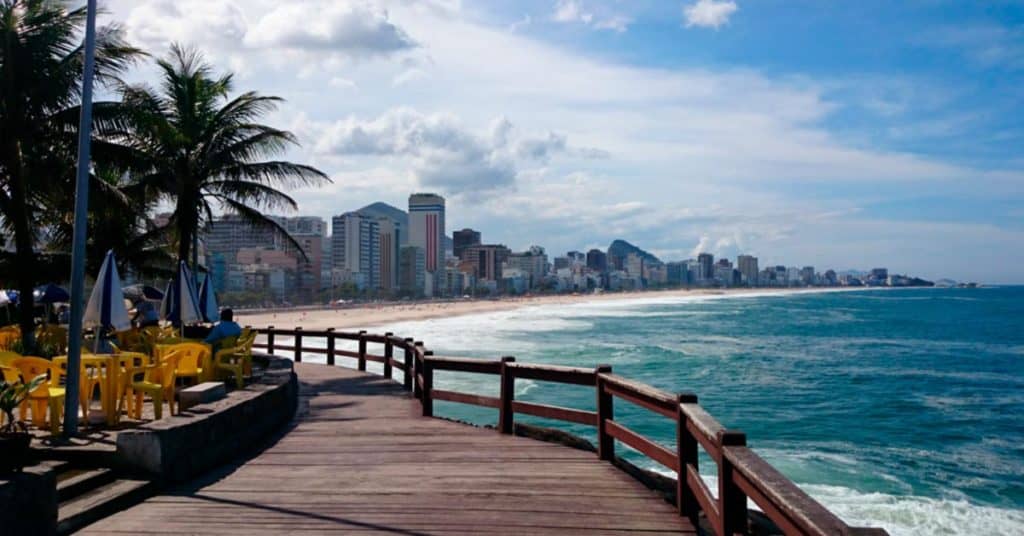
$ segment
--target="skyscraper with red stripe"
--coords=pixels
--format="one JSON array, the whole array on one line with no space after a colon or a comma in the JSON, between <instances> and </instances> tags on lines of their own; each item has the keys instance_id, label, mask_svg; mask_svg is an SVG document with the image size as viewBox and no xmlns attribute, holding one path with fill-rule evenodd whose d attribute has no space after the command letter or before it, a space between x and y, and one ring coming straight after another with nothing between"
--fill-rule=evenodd
<instances>
[{"instance_id":1,"label":"skyscraper with red stripe","mask_svg":"<svg viewBox=\"0 0 1024 536\"><path fill-rule=\"evenodd\" d=\"M426 296L438 296L444 294L445 270L445 199L439 195L427 193L417 193L411 195L409 199L409 245L423 249L424 253L426 274L424 291Z\"/></svg>"}]
</instances>

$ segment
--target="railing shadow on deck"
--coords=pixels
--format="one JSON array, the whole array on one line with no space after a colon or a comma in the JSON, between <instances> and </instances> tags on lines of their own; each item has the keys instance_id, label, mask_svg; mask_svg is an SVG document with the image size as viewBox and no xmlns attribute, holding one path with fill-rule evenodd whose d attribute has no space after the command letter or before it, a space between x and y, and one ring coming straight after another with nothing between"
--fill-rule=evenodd
<instances>
[{"instance_id":1,"label":"railing shadow on deck","mask_svg":"<svg viewBox=\"0 0 1024 536\"><path fill-rule=\"evenodd\" d=\"M493 359L436 356L420 342L388 333L381 335L361 331L356 333L328 330L279 329L271 326L257 329L264 339L253 346L274 355L287 351L295 362L301 362L304 354L326 355L326 365L336 366L339 357L355 359L358 370L366 371L368 362L383 364L383 376L391 380L396 369L402 372L402 388L419 400L424 417L432 417L435 399L497 409L499 413L497 429L502 434L514 434L516 413L596 427L598 458L614 463L616 440L632 448L676 474L676 508L696 526L702 513L716 536L748 533L747 498L787 535L823 536L827 535L886 536L884 529L850 527L746 446L745 433L727 429L701 407L694 393L672 394L615 374L609 365L587 368L519 363L512 357ZM515 381L519 379L594 387L596 412L515 400ZM676 446L673 450L636 432L616 420L614 411L616 398L662 416L676 431ZM448 371L496 376L500 379L500 395L496 397L433 388L435 373ZM718 492L714 495L700 476L697 450L702 449L717 466ZM338 340L358 343L358 351L337 349ZM277 344L278 336L293 338L290 347ZM369 343L382 346L382 354L368 353ZM322 347L302 344L313 339L324 342Z\"/></svg>"}]
</instances>

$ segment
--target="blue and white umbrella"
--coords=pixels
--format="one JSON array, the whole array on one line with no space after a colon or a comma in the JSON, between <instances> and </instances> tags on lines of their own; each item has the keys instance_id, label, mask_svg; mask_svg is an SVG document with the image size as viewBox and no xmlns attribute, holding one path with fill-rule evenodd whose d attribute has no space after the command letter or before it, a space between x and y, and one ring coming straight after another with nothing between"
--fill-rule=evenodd
<instances>
[{"instance_id":1,"label":"blue and white umbrella","mask_svg":"<svg viewBox=\"0 0 1024 536\"><path fill-rule=\"evenodd\" d=\"M218 306L212 284L212 279L208 273L200 287L199 298L199 309L206 322L213 323L219 320L219 313Z\"/></svg>"},{"instance_id":2,"label":"blue and white umbrella","mask_svg":"<svg viewBox=\"0 0 1024 536\"><path fill-rule=\"evenodd\" d=\"M61 303L66 303L70 301L70 296L66 290L52 283L35 288L33 294L34 302L46 304Z\"/></svg>"},{"instance_id":3,"label":"blue and white umbrella","mask_svg":"<svg viewBox=\"0 0 1024 536\"><path fill-rule=\"evenodd\" d=\"M116 330L123 330L131 327L131 323L125 302L121 281L117 271L115 259L112 251L108 251L97 278L83 316L83 327L102 328L112 328Z\"/></svg>"},{"instance_id":4,"label":"blue and white umbrella","mask_svg":"<svg viewBox=\"0 0 1024 536\"><path fill-rule=\"evenodd\" d=\"M175 277L169 284L165 293L161 306L161 318L172 323L175 327L201 322L203 317L198 305L199 301L195 285L195 280L183 260Z\"/></svg>"}]
</instances>

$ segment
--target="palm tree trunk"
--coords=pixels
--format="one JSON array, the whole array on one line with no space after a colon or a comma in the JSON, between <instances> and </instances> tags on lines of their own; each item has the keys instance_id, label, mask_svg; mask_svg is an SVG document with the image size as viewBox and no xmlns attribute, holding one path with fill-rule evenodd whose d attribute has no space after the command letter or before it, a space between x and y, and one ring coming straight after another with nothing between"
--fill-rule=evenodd
<instances>
[{"instance_id":1,"label":"palm tree trunk","mask_svg":"<svg viewBox=\"0 0 1024 536\"><path fill-rule=\"evenodd\" d=\"M33 241L32 230L29 222L27 196L24 181L24 168L20 141L15 141L9 147L9 160L12 164L10 171L10 216L14 229L15 251L15 273L19 294L19 320L22 336L23 351L30 352L35 348L34 333L34 302L33 293L35 280L34 276L36 260L32 245Z\"/></svg>"}]
</instances>

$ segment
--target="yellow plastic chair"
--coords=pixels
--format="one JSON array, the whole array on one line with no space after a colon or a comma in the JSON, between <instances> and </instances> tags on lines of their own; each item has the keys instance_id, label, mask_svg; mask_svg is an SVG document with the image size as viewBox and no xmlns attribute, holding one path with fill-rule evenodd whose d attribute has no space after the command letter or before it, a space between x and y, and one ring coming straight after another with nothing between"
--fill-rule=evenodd
<instances>
[{"instance_id":1,"label":"yellow plastic chair","mask_svg":"<svg viewBox=\"0 0 1024 536\"><path fill-rule=\"evenodd\" d=\"M36 335L37 343L42 345L53 346L58 354L63 354L67 352L68 336L67 328L57 325L50 324L38 327L36 331Z\"/></svg>"},{"instance_id":2,"label":"yellow plastic chair","mask_svg":"<svg viewBox=\"0 0 1024 536\"><path fill-rule=\"evenodd\" d=\"M212 371L211 364L211 348L204 343L186 342L163 347L161 351L163 355L176 354L175 369L177 378L192 378L196 384L207 379L207 374Z\"/></svg>"},{"instance_id":3,"label":"yellow plastic chair","mask_svg":"<svg viewBox=\"0 0 1024 536\"><path fill-rule=\"evenodd\" d=\"M0 365L0 377L5 382L9 384L15 384L21 382L21 377L19 371L12 367ZM27 404L27 400L19 404L19 408L23 407Z\"/></svg>"},{"instance_id":4,"label":"yellow plastic chair","mask_svg":"<svg viewBox=\"0 0 1024 536\"><path fill-rule=\"evenodd\" d=\"M49 410L49 421L51 433L55 434L59 433L59 424L63 417L63 410L66 393L65 388L60 387L61 369L54 366L51 361L37 357L26 356L14 360L14 368L18 369L23 380L37 377L41 375L48 375L48 381L43 383L29 394L28 403L20 408L20 418L23 422L26 418L26 410L31 407L33 424L39 428L44 428L47 419L46 411Z\"/></svg>"},{"instance_id":5,"label":"yellow plastic chair","mask_svg":"<svg viewBox=\"0 0 1024 536\"><path fill-rule=\"evenodd\" d=\"M117 376L115 397L117 401L114 407L118 418L123 413L133 416L132 407L133 396L130 396L131 384L134 380L133 375L155 364L153 359L150 355L139 352L120 352L115 355L115 371Z\"/></svg>"},{"instance_id":6,"label":"yellow plastic chair","mask_svg":"<svg viewBox=\"0 0 1024 536\"><path fill-rule=\"evenodd\" d=\"M13 361L23 356L15 352L11 351L0 351L0 366L9 367L13 367Z\"/></svg>"},{"instance_id":7,"label":"yellow plastic chair","mask_svg":"<svg viewBox=\"0 0 1024 536\"><path fill-rule=\"evenodd\" d=\"M236 387L240 389L244 387L244 378L251 375L251 348L255 338L255 333L250 333L236 339L232 345L227 345L222 349L218 351L215 357L215 364L221 377L229 376L235 379Z\"/></svg>"},{"instance_id":8,"label":"yellow plastic chair","mask_svg":"<svg viewBox=\"0 0 1024 536\"><path fill-rule=\"evenodd\" d=\"M146 343L143 332L138 329L130 329L116 332L114 333L117 340L117 346L121 349L136 352L148 352Z\"/></svg>"},{"instance_id":9,"label":"yellow plastic chair","mask_svg":"<svg viewBox=\"0 0 1024 536\"><path fill-rule=\"evenodd\" d=\"M101 402L105 400L114 393L108 392L111 375L117 372L109 368L109 363L101 362L83 362L81 367L80 384L80 404L83 417L87 423L91 410L93 396L98 389ZM112 408L103 408L106 410L112 410Z\"/></svg>"},{"instance_id":10,"label":"yellow plastic chair","mask_svg":"<svg viewBox=\"0 0 1024 536\"><path fill-rule=\"evenodd\" d=\"M171 415L175 413L174 389L176 379L175 370L175 363L178 357L173 352L164 357L160 364L134 370L132 376L144 371L144 378L139 381L132 381L129 385L129 396L134 396L133 410L135 419L142 419L143 395L148 395L154 406L154 417L158 420L162 418L162 409L164 400L168 403Z\"/></svg>"},{"instance_id":11,"label":"yellow plastic chair","mask_svg":"<svg viewBox=\"0 0 1024 536\"><path fill-rule=\"evenodd\" d=\"M14 343L21 339L21 335L20 328L17 326L6 326L0 329L0 350L6 350L12 347Z\"/></svg>"}]
</instances>

